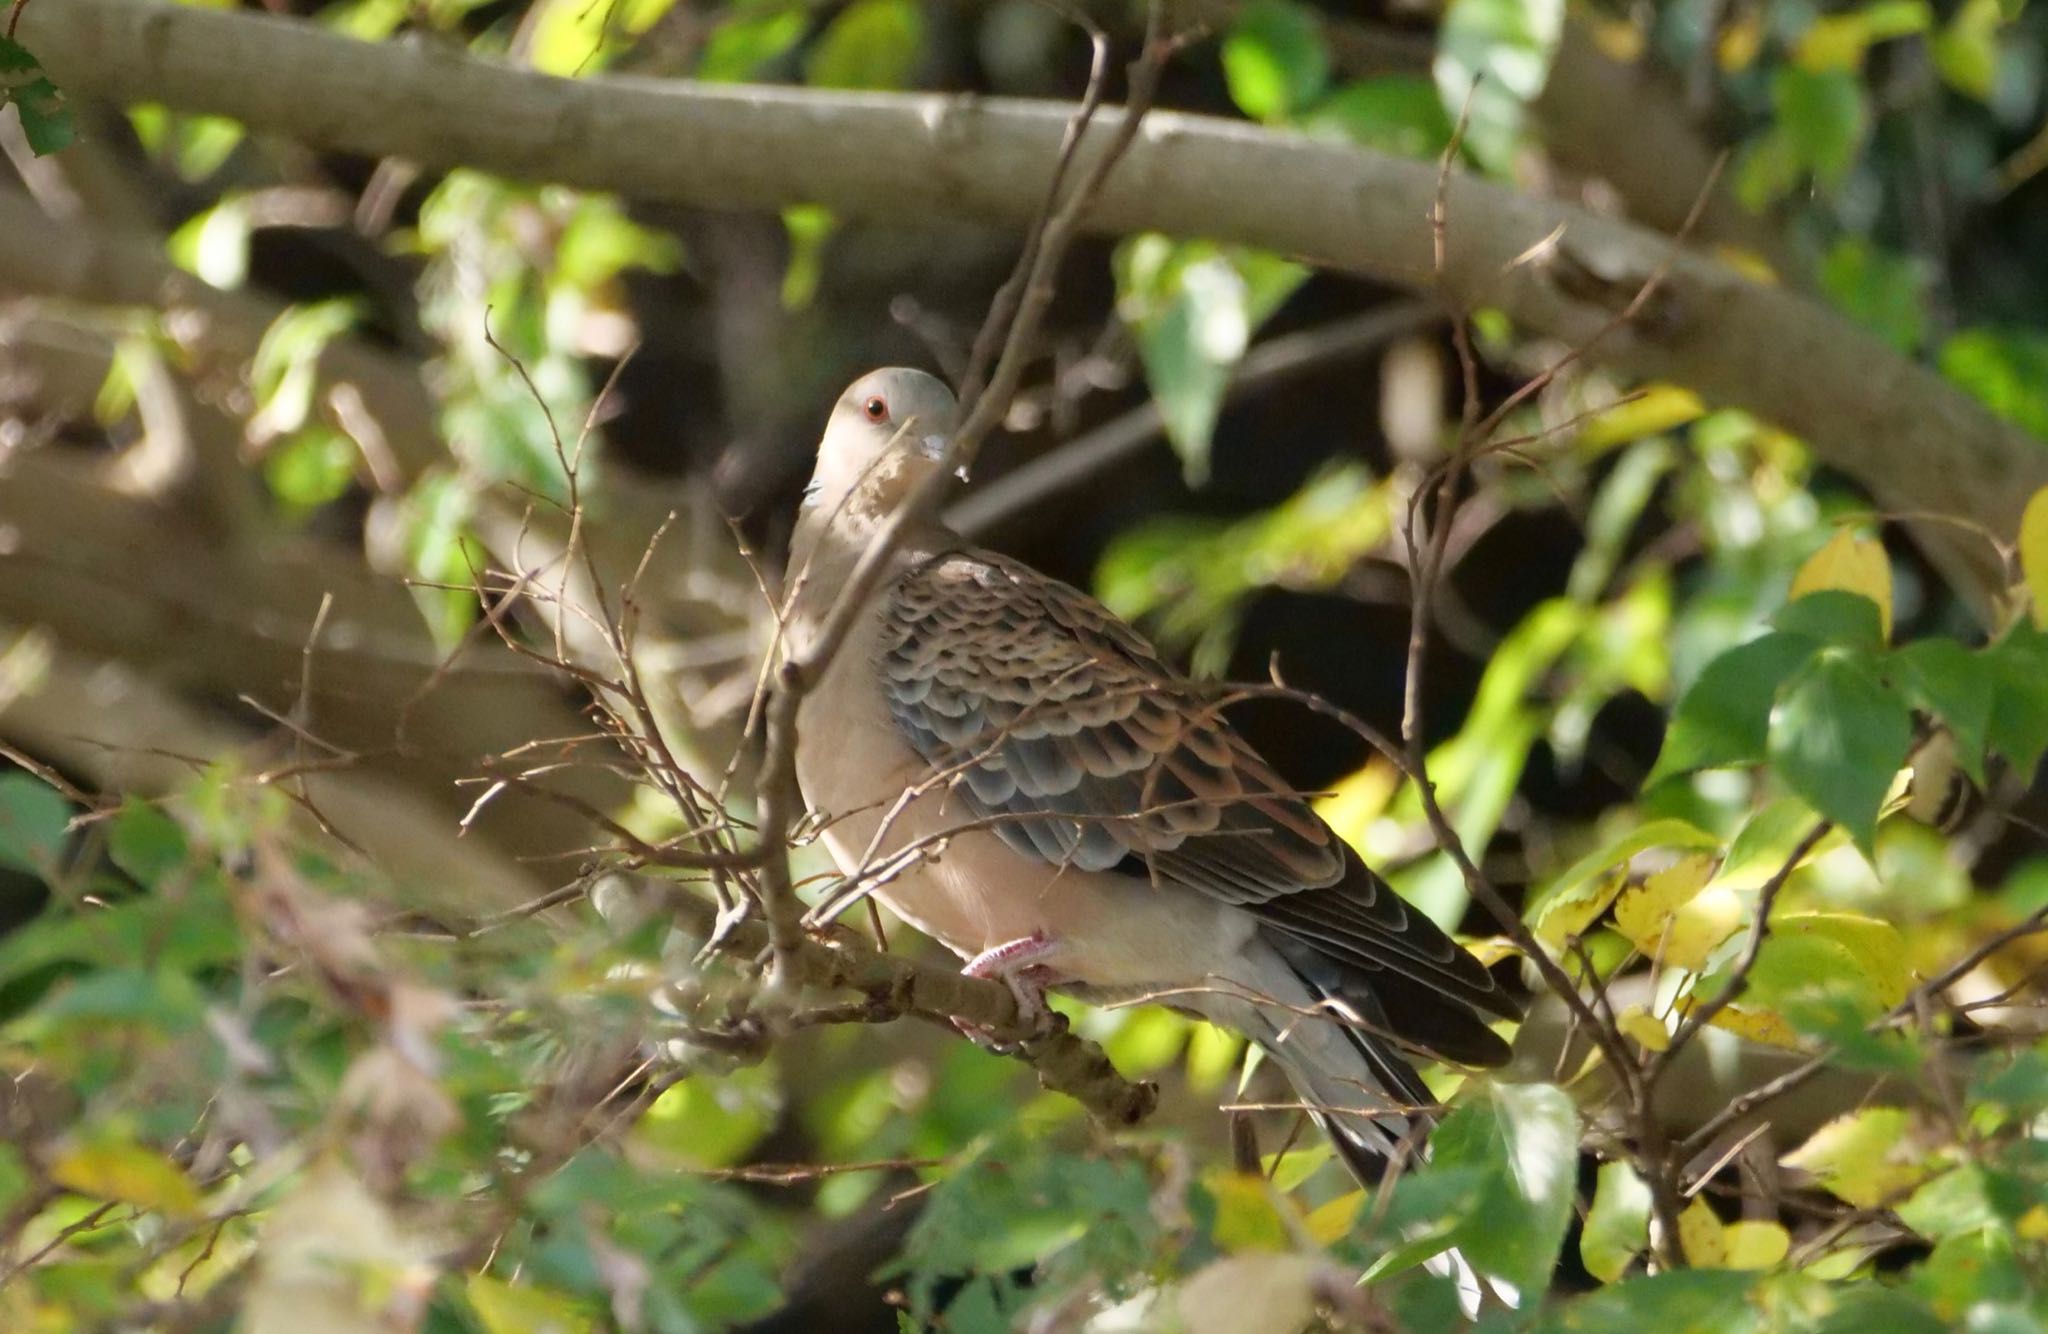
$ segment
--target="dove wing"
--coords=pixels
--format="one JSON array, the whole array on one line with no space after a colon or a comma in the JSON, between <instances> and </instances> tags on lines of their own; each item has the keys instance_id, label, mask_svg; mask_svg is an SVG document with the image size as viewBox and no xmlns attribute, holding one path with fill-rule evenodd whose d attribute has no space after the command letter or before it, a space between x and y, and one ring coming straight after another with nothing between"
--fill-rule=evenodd
<instances>
[{"instance_id":1,"label":"dove wing","mask_svg":"<svg viewBox=\"0 0 2048 1334\"><path fill-rule=\"evenodd\" d=\"M1396 1030L1426 1034L1446 1056L1492 1063L1506 1052L1473 1014L1431 1022L1443 999L1510 1018L1520 1011L1479 962L1393 892L1233 730L1199 688L1172 672L1144 639L1091 597L996 553L962 549L926 559L899 576L883 598L878 667L890 714L916 753L950 780L954 795L1018 854L1049 864L1147 877L1163 891L1194 891L1244 909L1279 940L1365 977Z\"/></svg>"}]
</instances>

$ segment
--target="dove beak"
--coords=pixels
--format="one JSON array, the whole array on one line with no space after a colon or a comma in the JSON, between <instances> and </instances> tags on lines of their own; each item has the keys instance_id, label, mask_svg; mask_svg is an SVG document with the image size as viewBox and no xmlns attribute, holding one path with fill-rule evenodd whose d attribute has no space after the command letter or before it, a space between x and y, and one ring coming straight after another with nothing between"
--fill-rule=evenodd
<instances>
[{"instance_id":1,"label":"dove beak","mask_svg":"<svg viewBox=\"0 0 2048 1334\"><path fill-rule=\"evenodd\" d=\"M922 437L918 442L920 452L926 459L937 461L944 457L949 444L948 438L942 434L929 434Z\"/></svg>"}]
</instances>

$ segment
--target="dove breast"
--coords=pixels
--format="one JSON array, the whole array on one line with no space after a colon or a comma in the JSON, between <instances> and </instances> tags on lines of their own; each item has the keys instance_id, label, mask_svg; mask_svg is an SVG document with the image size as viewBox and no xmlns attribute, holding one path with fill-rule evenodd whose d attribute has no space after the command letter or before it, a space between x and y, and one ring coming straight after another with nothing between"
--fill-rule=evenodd
<instances>
[{"instance_id":1,"label":"dove breast","mask_svg":"<svg viewBox=\"0 0 2048 1334\"><path fill-rule=\"evenodd\" d=\"M873 891L892 912L964 958L1036 933L1061 943L1057 972L1093 999L1118 999L1240 972L1257 923L1241 911L1127 874L1024 855L993 831L997 825L967 798L964 775L932 762L908 742L875 678L885 622L879 615L858 617L852 633L801 706L798 721L798 774L807 802L825 822L821 838L843 875L875 874L921 850Z\"/></svg>"}]
</instances>

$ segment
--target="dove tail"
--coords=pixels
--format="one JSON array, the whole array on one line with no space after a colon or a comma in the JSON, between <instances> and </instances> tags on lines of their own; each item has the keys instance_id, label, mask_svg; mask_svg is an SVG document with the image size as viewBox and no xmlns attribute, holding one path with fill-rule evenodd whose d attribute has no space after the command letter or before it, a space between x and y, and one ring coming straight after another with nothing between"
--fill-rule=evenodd
<instances>
[{"instance_id":1,"label":"dove tail","mask_svg":"<svg viewBox=\"0 0 2048 1334\"><path fill-rule=\"evenodd\" d=\"M1385 1184L1388 1163L1398 1158L1426 1156L1425 1135L1432 1119L1422 1108L1435 1100L1410 1063L1389 1040L1368 1029L1384 1030L1384 1019L1369 993L1340 994L1290 963L1290 970L1318 1004L1333 1011L1331 1020L1310 1019L1266 1045L1348 1171L1369 1191ZM1473 1319L1489 1295L1513 1309L1519 1298L1511 1289L1481 1277L1461 1252L1452 1247L1424 1262L1428 1271L1453 1278L1465 1316Z\"/></svg>"}]
</instances>

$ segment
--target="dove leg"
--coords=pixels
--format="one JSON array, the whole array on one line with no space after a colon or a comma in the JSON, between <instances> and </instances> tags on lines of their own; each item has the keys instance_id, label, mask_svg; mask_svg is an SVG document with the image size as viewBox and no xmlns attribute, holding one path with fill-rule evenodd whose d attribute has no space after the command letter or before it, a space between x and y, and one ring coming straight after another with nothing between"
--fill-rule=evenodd
<instances>
[{"instance_id":1,"label":"dove leg","mask_svg":"<svg viewBox=\"0 0 2048 1334\"><path fill-rule=\"evenodd\" d=\"M1053 972L1045 964L1060 953L1060 944L1040 932L991 947L967 962L960 971L969 976L1002 980L1010 988L1018 1003L1020 1014L1027 1022L1036 1021L1046 1013L1045 992Z\"/></svg>"},{"instance_id":2,"label":"dove leg","mask_svg":"<svg viewBox=\"0 0 2048 1334\"><path fill-rule=\"evenodd\" d=\"M1058 978L1047 962L1061 953L1058 942L1038 933L994 946L969 960L961 970L964 975L1003 981L1016 999L1020 1017L1026 1026L1041 1033L1051 1028L1058 1017L1046 1006L1046 988ZM1010 1045L998 1042L987 1032L955 1020L956 1027L978 1043L1002 1052Z\"/></svg>"}]
</instances>

